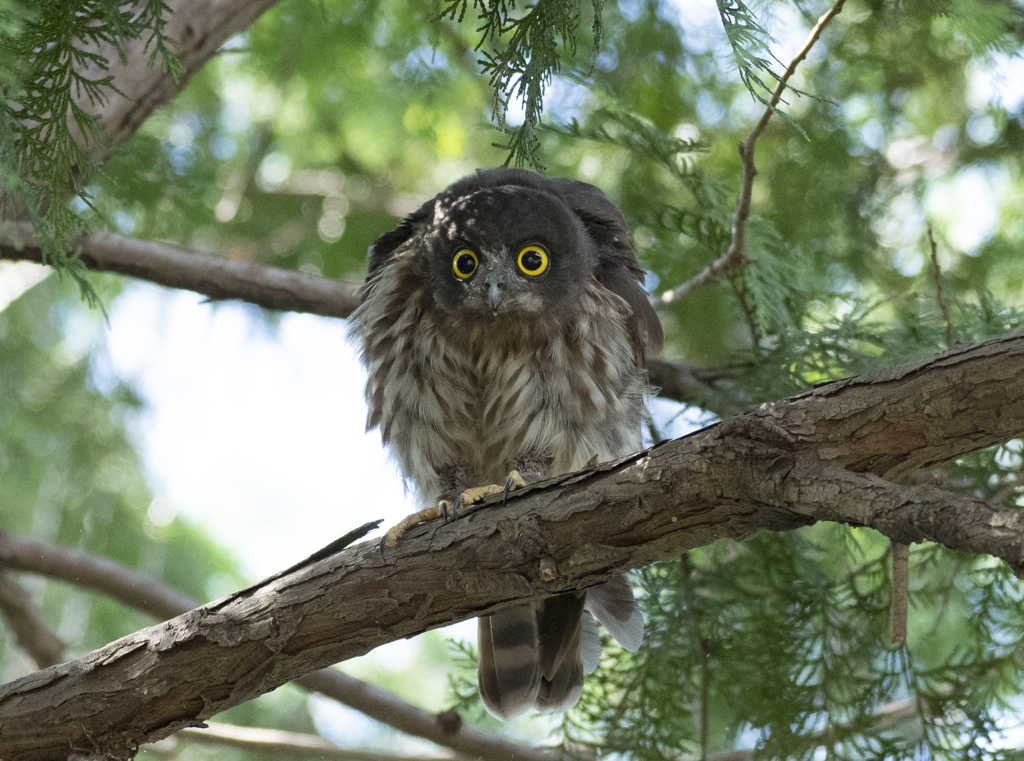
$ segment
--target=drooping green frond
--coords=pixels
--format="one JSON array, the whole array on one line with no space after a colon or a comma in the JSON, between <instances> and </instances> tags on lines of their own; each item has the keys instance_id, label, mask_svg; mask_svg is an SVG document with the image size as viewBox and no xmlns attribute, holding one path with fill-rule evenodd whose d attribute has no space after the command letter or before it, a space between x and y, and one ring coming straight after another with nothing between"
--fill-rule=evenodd
<instances>
[{"instance_id":1,"label":"drooping green frond","mask_svg":"<svg viewBox=\"0 0 1024 761\"><path fill-rule=\"evenodd\" d=\"M7 208L20 204L41 241L44 261L71 275L80 284L84 298L92 302L96 299L72 250L70 239L85 231L85 225L66 203L76 197L88 205L89 199L85 187L91 168L87 148L105 143L105 136L95 111L106 104L115 90L107 58L96 50L110 46L124 59L123 42L147 37L147 47L152 47L151 64L159 58L164 71L176 76L183 70L171 51L174 44L163 32L169 8L162 0L149 0L138 8L113 0L78 0L74 2L44 2L33 7L10 0L3 3L13 14L0 27L0 74L7 88L7 96L0 105L0 174Z\"/></svg>"},{"instance_id":2,"label":"drooping green frond","mask_svg":"<svg viewBox=\"0 0 1024 761\"><path fill-rule=\"evenodd\" d=\"M619 146L661 164L686 185L689 190L700 197L702 205L709 207L717 200L724 200L724 195L713 200L706 195L713 189L705 184L699 171L694 166L695 155L706 151L706 146L699 141L683 139L665 134L647 119L611 104L593 111L584 126L574 119L564 128L555 127L554 130L573 137L597 141Z\"/></svg>"},{"instance_id":3,"label":"drooping green frond","mask_svg":"<svg viewBox=\"0 0 1024 761\"><path fill-rule=\"evenodd\" d=\"M649 198L640 221L651 228L664 228L676 233L684 233L699 241L709 254L720 255L728 244L734 203L725 184L705 174L697 165L696 158L707 149L700 141L684 139L666 134L647 119L609 104L592 112L583 125L574 119L564 127L552 126L552 131L574 138L590 140L620 147L666 170L688 193L694 202L694 207L682 208L667 203L654 193Z\"/></svg>"},{"instance_id":4,"label":"drooping green frond","mask_svg":"<svg viewBox=\"0 0 1024 761\"><path fill-rule=\"evenodd\" d=\"M576 54L581 15L578 0L540 0L524 12L517 14L515 0L474 0L474 8L478 9L481 58L479 62L494 92L493 118L498 128L508 136L508 141L500 146L509 152L507 164L541 169L537 131L542 113L545 89L561 68L563 56L570 57ZM441 16L462 22L468 10L468 0L448 0ZM604 0L593 0L593 53L597 52L602 33L601 15ZM523 124L510 128L506 120L510 103L514 100L522 104Z\"/></svg>"},{"instance_id":5,"label":"drooping green frond","mask_svg":"<svg viewBox=\"0 0 1024 761\"><path fill-rule=\"evenodd\" d=\"M8 41L18 38L24 33L25 27L37 17L37 10L17 0L0 0L0 40ZM9 90L17 84L21 60L16 51L10 44L2 44L0 48L0 87Z\"/></svg>"},{"instance_id":6,"label":"drooping green frond","mask_svg":"<svg viewBox=\"0 0 1024 761\"><path fill-rule=\"evenodd\" d=\"M727 38L732 49L734 63L737 67L741 80L753 97L767 106L778 75L772 69L772 62L767 59L761 51L768 51L774 40L747 5L741 0L717 0L719 12Z\"/></svg>"}]
</instances>

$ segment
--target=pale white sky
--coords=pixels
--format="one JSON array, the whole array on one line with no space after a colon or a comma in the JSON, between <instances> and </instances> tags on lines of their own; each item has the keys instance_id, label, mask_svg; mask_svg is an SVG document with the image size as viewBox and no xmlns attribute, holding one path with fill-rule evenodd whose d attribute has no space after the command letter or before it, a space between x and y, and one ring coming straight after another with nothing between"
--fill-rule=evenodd
<instances>
[{"instance_id":1,"label":"pale white sky","mask_svg":"<svg viewBox=\"0 0 1024 761\"><path fill-rule=\"evenodd\" d=\"M135 433L156 497L209 528L218 540L235 549L255 579L275 572L299 560L361 523L380 517L392 524L415 508L410 495L405 495L397 470L382 450L378 432L364 433L366 409L362 399L365 375L347 338L345 321L294 314L283 315L278 326L267 326L258 309L234 303L210 304L197 295L140 283L131 285L111 306L107 342L113 372L133 384L148 405Z\"/></svg>"}]
</instances>

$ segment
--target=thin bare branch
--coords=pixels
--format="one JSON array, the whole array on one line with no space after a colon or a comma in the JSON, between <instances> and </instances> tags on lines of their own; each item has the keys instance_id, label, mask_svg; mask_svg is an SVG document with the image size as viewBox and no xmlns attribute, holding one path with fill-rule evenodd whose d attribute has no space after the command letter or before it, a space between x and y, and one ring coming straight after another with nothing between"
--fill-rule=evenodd
<instances>
[{"instance_id":1,"label":"thin bare branch","mask_svg":"<svg viewBox=\"0 0 1024 761\"><path fill-rule=\"evenodd\" d=\"M196 600L135 570L128 568L108 559L71 548L48 544L37 540L0 531L0 567L38 574L102 594L163 621L200 605Z\"/></svg>"},{"instance_id":2,"label":"thin bare branch","mask_svg":"<svg viewBox=\"0 0 1024 761\"><path fill-rule=\"evenodd\" d=\"M453 711L435 714L412 705L387 690L359 680L333 668L324 668L296 680L299 685L332 698L366 715L407 734L423 738L452 749L462 755L487 761L554 761L562 757L561 753L552 749L536 748L485 733L462 723L461 717Z\"/></svg>"},{"instance_id":3,"label":"thin bare branch","mask_svg":"<svg viewBox=\"0 0 1024 761\"><path fill-rule=\"evenodd\" d=\"M693 291L716 280L726 270L732 267L740 249L734 245L730 245L726 252L707 266L701 271L673 289L666 291L654 301L655 306L668 304L685 299Z\"/></svg>"},{"instance_id":4,"label":"thin bare branch","mask_svg":"<svg viewBox=\"0 0 1024 761\"><path fill-rule=\"evenodd\" d=\"M203 744L233 748L244 751L288 758L313 758L325 761L447 761L455 756L415 756L391 754L374 751L343 748L320 736L259 728L252 728L211 722L204 728L192 728L181 730L174 737Z\"/></svg>"},{"instance_id":5,"label":"thin bare branch","mask_svg":"<svg viewBox=\"0 0 1024 761\"><path fill-rule=\"evenodd\" d=\"M724 254L707 266L699 273L678 286L662 294L656 301L666 304L683 299L696 288L714 281L726 271L745 266L747 259L745 240L745 229L751 208L753 182L757 174L754 159L756 141L766 127L780 101L789 81L827 26L842 10L846 0L837 0L830 10L820 17L800 50L779 78L767 108L745 141L739 144L738 148L742 163L741 185L730 245Z\"/></svg>"},{"instance_id":6,"label":"thin bare branch","mask_svg":"<svg viewBox=\"0 0 1024 761\"><path fill-rule=\"evenodd\" d=\"M5 620L18 645L25 650L41 669L62 662L66 646L45 623L40 616L27 591L8 572L0 571L0 614Z\"/></svg>"},{"instance_id":7,"label":"thin bare branch","mask_svg":"<svg viewBox=\"0 0 1024 761\"><path fill-rule=\"evenodd\" d=\"M190 290L217 300L239 299L269 309L310 313L339 318L347 317L359 305L358 284L341 282L294 271L192 253L169 245L141 240L101 231L73 241L81 250L80 260L90 269L127 275L169 287ZM0 258L42 262L41 250L27 222L16 226L17 239L0 240Z\"/></svg>"}]
</instances>

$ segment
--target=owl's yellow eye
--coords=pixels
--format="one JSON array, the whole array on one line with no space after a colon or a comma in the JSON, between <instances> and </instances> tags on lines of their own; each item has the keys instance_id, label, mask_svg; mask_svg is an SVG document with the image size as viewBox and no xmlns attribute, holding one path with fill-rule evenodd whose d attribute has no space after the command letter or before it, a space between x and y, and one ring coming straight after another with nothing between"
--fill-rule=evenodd
<instances>
[{"instance_id":1,"label":"owl's yellow eye","mask_svg":"<svg viewBox=\"0 0 1024 761\"><path fill-rule=\"evenodd\" d=\"M470 277L476 270L478 266L478 260L476 255L471 250L463 248L456 252L453 261L453 271L457 277L464 280Z\"/></svg>"},{"instance_id":2,"label":"owl's yellow eye","mask_svg":"<svg viewBox=\"0 0 1024 761\"><path fill-rule=\"evenodd\" d=\"M517 260L520 270L527 275L532 276L537 276L545 272L548 267L549 259L547 252L539 246L535 245L531 245L522 249L519 254Z\"/></svg>"}]
</instances>

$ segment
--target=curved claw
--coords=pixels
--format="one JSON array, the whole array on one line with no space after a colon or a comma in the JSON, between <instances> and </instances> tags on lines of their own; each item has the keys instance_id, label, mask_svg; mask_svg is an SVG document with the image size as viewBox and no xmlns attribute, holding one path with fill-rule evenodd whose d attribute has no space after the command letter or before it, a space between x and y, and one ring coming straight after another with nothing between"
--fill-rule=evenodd
<instances>
[{"instance_id":1,"label":"curved claw","mask_svg":"<svg viewBox=\"0 0 1024 761\"><path fill-rule=\"evenodd\" d=\"M386 533L380 540L379 549L380 555L382 559L385 559L385 554L386 542L388 537Z\"/></svg>"},{"instance_id":2,"label":"curved claw","mask_svg":"<svg viewBox=\"0 0 1024 761\"><path fill-rule=\"evenodd\" d=\"M452 521L457 517L456 509L451 501L447 500L439 500L437 506L444 524L447 524Z\"/></svg>"},{"instance_id":3,"label":"curved claw","mask_svg":"<svg viewBox=\"0 0 1024 761\"><path fill-rule=\"evenodd\" d=\"M452 505L452 516L451 521L458 520L460 513L461 512L465 502L465 498L464 494L459 494Z\"/></svg>"},{"instance_id":4,"label":"curved claw","mask_svg":"<svg viewBox=\"0 0 1024 761\"><path fill-rule=\"evenodd\" d=\"M525 480L517 470L512 470L507 477L505 481L503 493L503 499L502 503L503 507L507 504L507 499L509 492L516 488L521 488L527 485Z\"/></svg>"}]
</instances>

